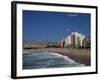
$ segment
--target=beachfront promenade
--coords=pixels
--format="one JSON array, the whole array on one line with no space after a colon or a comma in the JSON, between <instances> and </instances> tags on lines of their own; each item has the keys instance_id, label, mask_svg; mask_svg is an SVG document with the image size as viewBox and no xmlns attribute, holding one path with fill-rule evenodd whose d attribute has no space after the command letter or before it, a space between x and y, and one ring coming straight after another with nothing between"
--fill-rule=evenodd
<instances>
[{"instance_id":1,"label":"beachfront promenade","mask_svg":"<svg viewBox=\"0 0 100 80\"><path fill-rule=\"evenodd\" d=\"M63 55L67 56L72 59L79 63L84 64L87 66L90 66L92 64L90 62L91 58L90 49L75 49L71 48L73 49L69 48L40 48L36 49L32 49L32 51L45 51L58 53Z\"/></svg>"}]
</instances>

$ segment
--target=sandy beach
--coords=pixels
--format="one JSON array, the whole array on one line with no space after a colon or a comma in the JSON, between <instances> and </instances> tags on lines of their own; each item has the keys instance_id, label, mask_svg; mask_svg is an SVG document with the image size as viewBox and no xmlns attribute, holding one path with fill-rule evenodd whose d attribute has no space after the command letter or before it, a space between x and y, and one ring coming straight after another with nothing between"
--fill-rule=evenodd
<instances>
[{"instance_id":1,"label":"sandy beach","mask_svg":"<svg viewBox=\"0 0 100 80\"><path fill-rule=\"evenodd\" d=\"M87 66L90 66L91 64L91 60L90 62L91 58L90 49L75 49L61 48L42 48L40 49L32 49L32 51L46 51L58 53L63 55L67 56L72 59L79 63L84 64Z\"/></svg>"}]
</instances>

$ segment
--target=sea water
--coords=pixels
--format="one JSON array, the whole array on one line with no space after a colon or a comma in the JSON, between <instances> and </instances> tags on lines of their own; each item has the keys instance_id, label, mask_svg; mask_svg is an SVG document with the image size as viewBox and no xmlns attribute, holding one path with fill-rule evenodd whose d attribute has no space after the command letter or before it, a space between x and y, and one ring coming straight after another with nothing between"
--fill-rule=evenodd
<instances>
[{"instance_id":1,"label":"sea water","mask_svg":"<svg viewBox=\"0 0 100 80\"><path fill-rule=\"evenodd\" d=\"M23 69L33 69L48 68L53 68L68 67L78 67L84 66L86 65L82 64L76 62L67 56L66 56L56 53L44 51L39 52L38 50L37 52L31 51L24 51L23 54Z\"/></svg>"}]
</instances>

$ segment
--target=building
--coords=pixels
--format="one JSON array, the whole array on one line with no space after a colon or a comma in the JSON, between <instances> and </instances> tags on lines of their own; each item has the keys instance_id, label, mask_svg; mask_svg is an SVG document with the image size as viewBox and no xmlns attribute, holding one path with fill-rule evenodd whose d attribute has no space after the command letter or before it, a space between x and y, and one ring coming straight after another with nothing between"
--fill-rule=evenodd
<instances>
[{"instance_id":1,"label":"building","mask_svg":"<svg viewBox=\"0 0 100 80\"><path fill-rule=\"evenodd\" d=\"M61 47L65 47L65 39L62 39L60 43L61 45Z\"/></svg>"},{"instance_id":2,"label":"building","mask_svg":"<svg viewBox=\"0 0 100 80\"><path fill-rule=\"evenodd\" d=\"M87 48L91 48L91 41L90 37L86 37L83 41L83 47Z\"/></svg>"},{"instance_id":3,"label":"building","mask_svg":"<svg viewBox=\"0 0 100 80\"><path fill-rule=\"evenodd\" d=\"M71 36L69 34L69 36L65 38L65 47L67 47L71 45Z\"/></svg>"},{"instance_id":4,"label":"building","mask_svg":"<svg viewBox=\"0 0 100 80\"><path fill-rule=\"evenodd\" d=\"M79 47L77 48L81 47L85 47L87 44L89 47L90 43L90 39L87 39L85 35L81 33L77 32L72 32L72 33L65 38L66 39L61 40L61 47Z\"/></svg>"}]
</instances>

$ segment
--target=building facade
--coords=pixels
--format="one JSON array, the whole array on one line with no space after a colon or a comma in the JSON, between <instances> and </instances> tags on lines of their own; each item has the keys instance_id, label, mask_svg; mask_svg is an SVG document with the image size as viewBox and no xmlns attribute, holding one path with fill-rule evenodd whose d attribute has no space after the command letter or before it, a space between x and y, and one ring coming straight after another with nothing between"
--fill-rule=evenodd
<instances>
[{"instance_id":1,"label":"building facade","mask_svg":"<svg viewBox=\"0 0 100 80\"><path fill-rule=\"evenodd\" d=\"M77 32L72 32L72 33L65 38L66 39L61 40L61 47L84 47L89 46L90 48L90 42L91 42L90 38L87 38L84 34Z\"/></svg>"}]
</instances>

